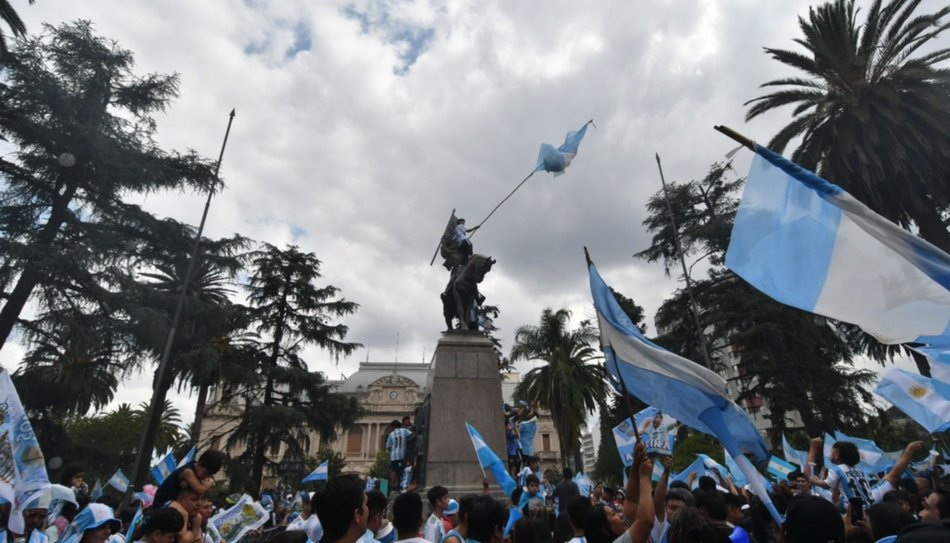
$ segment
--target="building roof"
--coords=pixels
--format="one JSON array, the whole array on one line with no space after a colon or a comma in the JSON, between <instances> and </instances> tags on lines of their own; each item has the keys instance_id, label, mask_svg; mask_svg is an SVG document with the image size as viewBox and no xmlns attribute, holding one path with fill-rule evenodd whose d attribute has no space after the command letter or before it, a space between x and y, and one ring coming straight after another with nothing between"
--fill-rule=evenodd
<instances>
[{"instance_id":1,"label":"building roof","mask_svg":"<svg viewBox=\"0 0 950 543\"><path fill-rule=\"evenodd\" d=\"M427 379L431 364L411 363L362 362L357 371L338 384L338 391L342 393L356 393L366 391L371 384L384 377L395 374L406 378L414 382L421 391L426 387Z\"/></svg>"}]
</instances>

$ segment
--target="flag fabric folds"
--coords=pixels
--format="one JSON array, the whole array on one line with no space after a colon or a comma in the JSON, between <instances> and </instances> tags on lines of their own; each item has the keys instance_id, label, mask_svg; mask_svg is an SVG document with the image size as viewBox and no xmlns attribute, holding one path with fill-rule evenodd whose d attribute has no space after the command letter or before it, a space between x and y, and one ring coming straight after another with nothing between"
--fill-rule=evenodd
<instances>
[{"instance_id":1,"label":"flag fabric folds","mask_svg":"<svg viewBox=\"0 0 950 543\"><path fill-rule=\"evenodd\" d=\"M117 470L113 475L106 483L107 486L111 486L117 490L123 493L127 491L129 483L129 480L124 474L121 470Z\"/></svg>"},{"instance_id":2,"label":"flag fabric folds","mask_svg":"<svg viewBox=\"0 0 950 543\"><path fill-rule=\"evenodd\" d=\"M302 481L302 483L312 482L319 481L323 480L323 481L327 480L328 476L329 466L329 460L325 460L324 462L319 465L316 469L305 477Z\"/></svg>"},{"instance_id":3,"label":"flag fabric folds","mask_svg":"<svg viewBox=\"0 0 950 543\"><path fill-rule=\"evenodd\" d=\"M594 486L592 479L588 475L578 471L573 480L577 485L581 496L588 497L589 498Z\"/></svg>"},{"instance_id":4,"label":"flag fabric folds","mask_svg":"<svg viewBox=\"0 0 950 543\"><path fill-rule=\"evenodd\" d=\"M151 470L151 475L158 485L161 485L164 480L173 472L178 468L173 454L169 451Z\"/></svg>"},{"instance_id":5,"label":"flag fabric folds","mask_svg":"<svg viewBox=\"0 0 950 543\"><path fill-rule=\"evenodd\" d=\"M193 446L183 457L176 467L180 467L179 468L193 461L194 461L196 453L196 447Z\"/></svg>"},{"instance_id":6,"label":"flag fabric folds","mask_svg":"<svg viewBox=\"0 0 950 543\"><path fill-rule=\"evenodd\" d=\"M537 164L534 172L542 171L553 172L555 176L563 174L566 169L571 163L578 151L579 146L586 133L587 127L594 121L588 121L578 130L568 132L563 144L556 148L549 144L541 144L539 151Z\"/></svg>"},{"instance_id":7,"label":"flag fabric folds","mask_svg":"<svg viewBox=\"0 0 950 543\"><path fill-rule=\"evenodd\" d=\"M523 455L528 456L533 455L533 445L537 431L537 418L536 416L519 423L519 442Z\"/></svg>"},{"instance_id":8,"label":"flag fabric folds","mask_svg":"<svg viewBox=\"0 0 950 543\"><path fill-rule=\"evenodd\" d=\"M748 415L729 398L726 382L721 376L711 370L666 350L647 339L625 314L592 262L588 265L591 291L598 317L602 345L606 359L606 368L616 382L623 384L626 391L694 429L714 436L721 442L749 481L753 491L760 497L775 520L781 524L782 519L769 498L765 488L753 465L743 454L748 453L757 462L765 463L769 457L768 449Z\"/></svg>"},{"instance_id":9,"label":"flag fabric folds","mask_svg":"<svg viewBox=\"0 0 950 543\"><path fill-rule=\"evenodd\" d=\"M911 373L897 368L892 368L885 373L874 392L890 402L931 433L941 432L950 429L950 401L935 390L934 382L929 378Z\"/></svg>"},{"instance_id":10,"label":"flag fabric folds","mask_svg":"<svg viewBox=\"0 0 950 543\"><path fill-rule=\"evenodd\" d=\"M801 468L804 468L807 461L807 452L794 449L784 434L782 436L783 455L784 455L786 461L796 464Z\"/></svg>"},{"instance_id":11,"label":"flag fabric folds","mask_svg":"<svg viewBox=\"0 0 950 543\"><path fill-rule=\"evenodd\" d=\"M95 500L103 496L103 486L100 479L97 479L90 493L91 500Z\"/></svg>"},{"instance_id":12,"label":"flag fabric folds","mask_svg":"<svg viewBox=\"0 0 950 543\"><path fill-rule=\"evenodd\" d=\"M938 391L950 399L950 255L875 213L842 189L761 146L755 146L756 155L750 170L726 255L726 265L749 283L778 301L804 310L857 325L883 343L892 344L911 342L924 344L919 350L938 366L936 374L944 375L935 384Z\"/></svg>"},{"instance_id":13,"label":"flag fabric folds","mask_svg":"<svg viewBox=\"0 0 950 543\"><path fill-rule=\"evenodd\" d=\"M465 423L480 465L483 470L488 468L499 485L503 490L507 496L510 496L517 486L515 481L508 472L506 466L497 455L493 452L479 433L474 427L467 423Z\"/></svg>"},{"instance_id":14,"label":"flag fabric folds","mask_svg":"<svg viewBox=\"0 0 950 543\"><path fill-rule=\"evenodd\" d=\"M143 506L140 504L137 509L130 524L126 533L126 541L129 542L135 541L133 535L138 526L141 522L143 518Z\"/></svg>"}]
</instances>

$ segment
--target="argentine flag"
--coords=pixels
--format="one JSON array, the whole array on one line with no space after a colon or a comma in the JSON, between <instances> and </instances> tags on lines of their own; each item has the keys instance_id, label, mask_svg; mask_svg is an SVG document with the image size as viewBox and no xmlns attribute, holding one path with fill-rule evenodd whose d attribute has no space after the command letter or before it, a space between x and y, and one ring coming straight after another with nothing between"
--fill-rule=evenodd
<instances>
[{"instance_id":1,"label":"argentine flag","mask_svg":"<svg viewBox=\"0 0 950 543\"><path fill-rule=\"evenodd\" d=\"M564 142L560 147L556 148L549 144L543 143L540 147L538 157L538 161L534 172L543 171L552 172L555 176L562 175L577 154L579 146L586 133L587 126L594 123L592 120L586 123L578 130L568 132Z\"/></svg>"},{"instance_id":2,"label":"argentine flag","mask_svg":"<svg viewBox=\"0 0 950 543\"><path fill-rule=\"evenodd\" d=\"M796 464L803 469L807 462L807 452L794 449L784 434L782 436L783 455L787 461Z\"/></svg>"},{"instance_id":3,"label":"argentine flag","mask_svg":"<svg viewBox=\"0 0 950 543\"><path fill-rule=\"evenodd\" d=\"M749 481L755 494L763 497L763 501L775 520L781 524L782 519L769 499L760 478L752 475L757 472L745 453L758 462L765 463L769 457L768 449L748 415L729 398L726 382L721 376L711 370L666 350L646 339L621 308L593 263L588 263L591 292L598 317L602 347L606 357L606 368L617 383L623 382L627 392L692 428L716 437L724 446Z\"/></svg>"},{"instance_id":4,"label":"argentine flag","mask_svg":"<svg viewBox=\"0 0 950 543\"><path fill-rule=\"evenodd\" d=\"M525 456L529 456L533 455L533 445L537 431L537 417L535 416L530 419L519 423L519 442L522 452Z\"/></svg>"},{"instance_id":5,"label":"argentine flag","mask_svg":"<svg viewBox=\"0 0 950 543\"><path fill-rule=\"evenodd\" d=\"M143 519L143 508L141 504L140 504L137 509L130 524L126 533L126 541L129 542L135 541L133 537L135 531Z\"/></svg>"},{"instance_id":6,"label":"argentine flag","mask_svg":"<svg viewBox=\"0 0 950 543\"><path fill-rule=\"evenodd\" d=\"M726 257L726 265L745 280L774 299L797 308L857 325L884 344L923 343L921 350L935 365L950 364L950 256L934 246L875 213L842 189L761 146L755 146L756 156L749 171ZM948 379L935 383L945 397L950 398L950 367L935 368L935 374L947 375Z\"/></svg>"},{"instance_id":7,"label":"argentine flag","mask_svg":"<svg viewBox=\"0 0 950 543\"><path fill-rule=\"evenodd\" d=\"M790 473L796 470L796 467L792 464L774 455L770 458L767 469L769 474L779 481L786 481Z\"/></svg>"},{"instance_id":8,"label":"argentine flag","mask_svg":"<svg viewBox=\"0 0 950 543\"><path fill-rule=\"evenodd\" d=\"M106 483L107 486L111 486L117 490L123 493L127 491L129 483L129 479L123 474L121 470L117 470L113 475Z\"/></svg>"},{"instance_id":9,"label":"argentine flag","mask_svg":"<svg viewBox=\"0 0 950 543\"><path fill-rule=\"evenodd\" d=\"M848 441L854 443L858 449L861 461L857 466L858 469L866 473L877 473L883 471L891 460L884 455L884 451L879 448L873 440L851 437L836 430L835 435L836 441Z\"/></svg>"},{"instance_id":10,"label":"argentine flag","mask_svg":"<svg viewBox=\"0 0 950 543\"><path fill-rule=\"evenodd\" d=\"M196 448L194 445L183 457L176 467L180 467L179 468L193 461L195 457L196 453Z\"/></svg>"},{"instance_id":11,"label":"argentine flag","mask_svg":"<svg viewBox=\"0 0 950 543\"><path fill-rule=\"evenodd\" d=\"M151 475L158 485L161 485L164 480L173 472L177 469L175 459L172 453L167 453L151 470Z\"/></svg>"},{"instance_id":12,"label":"argentine flag","mask_svg":"<svg viewBox=\"0 0 950 543\"><path fill-rule=\"evenodd\" d=\"M302 483L312 482L319 481L324 481L328 479L329 460L325 460L324 462L320 464L317 468L303 479Z\"/></svg>"},{"instance_id":13,"label":"argentine flag","mask_svg":"<svg viewBox=\"0 0 950 543\"><path fill-rule=\"evenodd\" d=\"M515 489L517 485L498 456L493 452L476 429L469 424L465 423L481 468L488 468L499 485L504 491L506 496L510 496Z\"/></svg>"},{"instance_id":14,"label":"argentine flag","mask_svg":"<svg viewBox=\"0 0 950 543\"><path fill-rule=\"evenodd\" d=\"M935 390L934 381L923 376L914 374L897 368L892 368L886 372L874 392L894 405L926 429L930 433L941 432L950 429L950 400L943 396Z\"/></svg>"}]
</instances>

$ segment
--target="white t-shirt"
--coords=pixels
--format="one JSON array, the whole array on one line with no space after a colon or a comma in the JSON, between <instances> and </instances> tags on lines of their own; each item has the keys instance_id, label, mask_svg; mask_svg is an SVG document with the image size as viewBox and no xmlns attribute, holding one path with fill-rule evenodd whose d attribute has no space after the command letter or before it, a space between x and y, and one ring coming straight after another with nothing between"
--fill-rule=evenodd
<instances>
[{"instance_id":1,"label":"white t-shirt","mask_svg":"<svg viewBox=\"0 0 950 543\"><path fill-rule=\"evenodd\" d=\"M657 517L651 530L649 542L653 543L661 543L666 536L670 526L669 520L665 517L661 522Z\"/></svg>"},{"instance_id":2,"label":"white t-shirt","mask_svg":"<svg viewBox=\"0 0 950 543\"><path fill-rule=\"evenodd\" d=\"M586 543L586 540L584 536L575 536L566 543Z\"/></svg>"},{"instance_id":3,"label":"white t-shirt","mask_svg":"<svg viewBox=\"0 0 950 543\"><path fill-rule=\"evenodd\" d=\"M443 521L433 513L427 520L422 531L422 538L430 543L440 543L445 534L444 525Z\"/></svg>"}]
</instances>

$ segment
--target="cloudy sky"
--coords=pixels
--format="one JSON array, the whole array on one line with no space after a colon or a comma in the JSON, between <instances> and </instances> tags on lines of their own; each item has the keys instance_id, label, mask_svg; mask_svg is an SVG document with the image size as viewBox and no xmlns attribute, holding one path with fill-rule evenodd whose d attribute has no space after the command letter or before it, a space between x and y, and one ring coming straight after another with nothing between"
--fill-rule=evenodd
<instances>
[{"instance_id":1,"label":"cloudy sky","mask_svg":"<svg viewBox=\"0 0 950 543\"><path fill-rule=\"evenodd\" d=\"M240 234L276 245L292 243L319 255L325 280L362 307L351 319L349 339L366 347L337 364L317 349L309 353L310 366L333 377L354 372L360 360L394 361L407 362L429 359L444 325L438 296L448 277L443 267L428 265L451 209L476 224L532 169L540 142L559 144L567 131L595 119L574 163L565 176L535 175L474 237L475 250L499 261L481 290L502 311L498 324L507 351L516 326L537 322L542 308L570 308L578 320L592 314L581 247L587 245L607 282L645 307L650 317L677 284L656 266L630 258L649 244L643 225L645 200L660 187L653 154L661 154L668 181L699 178L735 144L711 129L722 123L765 141L789 118L782 112L745 124L743 102L761 94L758 84L789 73L762 51L763 46L792 47L800 16L813 1L692 0L618 1L390 0L303 1L225 0L131 2L127 0L43 0L33 5L14 0L30 31L79 18L93 20L99 32L134 52L138 72L180 73L181 95L158 119L158 140L169 149L193 148L209 157L216 156L231 107L238 111L221 171L228 188L215 198L208 223L209 236ZM150 195L145 204L155 212L197 225L203 201L201 194ZM138 402L149 393L145 377L126 383L116 400ZM751 158L745 151L736 158L737 170L745 172ZM4 348L2 359L8 363L23 351ZM182 397L177 402L189 413L192 400ZM924 1L924 9L933 10L937 1Z\"/></svg>"}]
</instances>

